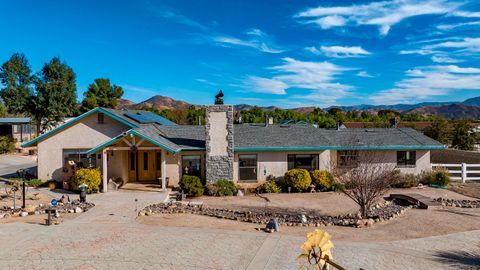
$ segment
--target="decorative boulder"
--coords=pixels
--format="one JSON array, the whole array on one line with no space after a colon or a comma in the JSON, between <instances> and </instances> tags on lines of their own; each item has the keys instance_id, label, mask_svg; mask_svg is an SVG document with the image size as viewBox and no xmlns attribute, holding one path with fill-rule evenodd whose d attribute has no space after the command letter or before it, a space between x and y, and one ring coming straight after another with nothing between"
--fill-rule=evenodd
<instances>
[{"instance_id":1,"label":"decorative boulder","mask_svg":"<svg viewBox=\"0 0 480 270\"><path fill-rule=\"evenodd\" d=\"M279 226L278 222L276 218L272 218L274 219L270 219L268 223L266 225L265 231L270 232L278 232L279 230Z\"/></svg>"}]
</instances>

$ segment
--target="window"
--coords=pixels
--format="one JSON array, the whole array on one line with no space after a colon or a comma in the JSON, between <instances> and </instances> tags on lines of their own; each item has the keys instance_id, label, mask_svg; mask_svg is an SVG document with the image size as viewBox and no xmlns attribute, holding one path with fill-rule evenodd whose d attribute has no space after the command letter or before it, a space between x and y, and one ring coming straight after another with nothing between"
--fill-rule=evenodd
<instances>
[{"instance_id":1,"label":"window","mask_svg":"<svg viewBox=\"0 0 480 270\"><path fill-rule=\"evenodd\" d=\"M130 154L130 171L134 171L136 166L135 167L136 162L135 157L135 152L131 151Z\"/></svg>"},{"instance_id":2,"label":"window","mask_svg":"<svg viewBox=\"0 0 480 270\"><path fill-rule=\"evenodd\" d=\"M143 152L143 169L144 171L148 171L148 152Z\"/></svg>"},{"instance_id":3,"label":"window","mask_svg":"<svg viewBox=\"0 0 480 270\"><path fill-rule=\"evenodd\" d=\"M357 150L349 150L345 151L338 151L338 167L343 168L350 168L357 167L358 165L359 159L359 155Z\"/></svg>"},{"instance_id":4,"label":"window","mask_svg":"<svg viewBox=\"0 0 480 270\"><path fill-rule=\"evenodd\" d=\"M193 155L191 156L182 156L182 171L183 175L192 175L197 176L201 179L201 156L199 155Z\"/></svg>"},{"instance_id":5,"label":"window","mask_svg":"<svg viewBox=\"0 0 480 270\"><path fill-rule=\"evenodd\" d=\"M257 155L239 155L239 180L246 181L257 181Z\"/></svg>"},{"instance_id":6,"label":"window","mask_svg":"<svg viewBox=\"0 0 480 270\"><path fill-rule=\"evenodd\" d=\"M104 114L102 113L98 113L97 116L98 124L104 124Z\"/></svg>"},{"instance_id":7,"label":"window","mask_svg":"<svg viewBox=\"0 0 480 270\"><path fill-rule=\"evenodd\" d=\"M89 156L85 153L90 149L63 149L64 168L66 168L68 164L69 161L74 161L77 166L77 168L87 168L96 167L96 162L95 155Z\"/></svg>"},{"instance_id":8,"label":"window","mask_svg":"<svg viewBox=\"0 0 480 270\"><path fill-rule=\"evenodd\" d=\"M397 154L397 166L400 167L415 167L416 165L416 152L414 151L398 151Z\"/></svg>"},{"instance_id":9,"label":"window","mask_svg":"<svg viewBox=\"0 0 480 270\"><path fill-rule=\"evenodd\" d=\"M319 165L319 156L316 154L290 154L287 156L288 162L288 170L296 168L307 169L305 170L312 171L318 169Z\"/></svg>"},{"instance_id":10,"label":"window","mask_svg":"<svg viewBox=\"0 0 480 270\"><path fill-rule=\"evenodd\" d=\"M156 155L155 158L156 169L157 171L161 171L161 152L156 152L155 155Z\"/></svg>"}]
</instances>

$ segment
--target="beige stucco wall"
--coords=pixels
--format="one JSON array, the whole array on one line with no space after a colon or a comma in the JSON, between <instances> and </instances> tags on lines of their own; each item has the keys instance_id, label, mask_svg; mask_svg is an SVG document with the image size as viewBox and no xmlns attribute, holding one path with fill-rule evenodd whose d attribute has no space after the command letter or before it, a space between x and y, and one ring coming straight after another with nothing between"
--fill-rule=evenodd
<instances>
[{"instance_id":1,"label":"beige stucco wall","mask_svg":"<svg viewBox=\"0 0 480 270\"><path fill-rule=\"evenodd\" d=\"M375 158L367 158L370 163L376 163L389 164L394 167L402 173L415 174L419 174L425 171L431 170L430 157L430 150L408 150L411 151L416 151L416 166L407 168L403 167L397 167L397 150L379 150L375 151L370 151L375 154ZM336 167L337 161L337 151L331 151L331 160L332 164ZM365 154L366 152L359 151L359 155Z\"/></svg>"},{"instance_id":2,"label":"beige stucco wall","mask_svg":"<svg viewBox=\"0 0 480 270\"><path fill-rule=\"evenodd\" d=\"M45 180L54 179L60 181L62 180L63 172L63 149L90 149L112 138L129 129L129 127L115 120L105 116L104 124L97 124L97 114L95 113L89 116L53 135L43 140L38 143L38 178ZM97 162L98 167L102 164Z\"/></svg>"},{"instance_id":3,"label":"beige stucco wall","mask_svg":"<svg viewBox=\"0 0 480 270\"><path fill-rule=\"evenodd\" d=\"M319 168L321 169L330 170L330 150L326 151L276 151L254 152L241 152L235 153L234 160L234 182L241 186L246 188L255 187L265 182L270 175L274 177L283 177L288 168L287 155L290 154L319 154ZM239 155L244 155L253 154L257 154L257 183L246 183L238 182L239 174Z\"/></svg>"},{"instance_id":4,"label":"beige stucco wall","mask_svg":"<svg viewBox=\"0 0 480 270\"><path fill-rule=\"evenodd\" d=\"M128 151L107 151L108 156L107 165L107 175L108 179L112 179L123 178L124 182L128 182L128 164L129 166L128 159ZM102 170L102 159L100 158L97 162L97 166Z\"/></svg>"}]
</instances>

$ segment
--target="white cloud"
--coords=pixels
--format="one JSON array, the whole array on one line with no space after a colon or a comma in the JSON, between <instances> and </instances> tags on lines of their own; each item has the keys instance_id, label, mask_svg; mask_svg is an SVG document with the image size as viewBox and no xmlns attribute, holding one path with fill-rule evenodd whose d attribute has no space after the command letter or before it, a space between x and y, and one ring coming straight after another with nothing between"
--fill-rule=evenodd
<instances>
[{"instance_id":1,"label":"white cloud","mask_svg":"<svg viewBox=\"0 0 480 270\"><path fill-rule=\"evenodd\" d=\"M242 39L224 35L213 36L212 39L216 44L229 47L232 46L249 47L258 50L262 52L271 53L282 53L284 50L277 45L276 45L271 36L267 34L259 29L254 28L246 31L245 34L252 37L247 39Z\"/></svg>"},{"instance_id":2,"label":"white cloud","mask_svg":"<svg viewBox=\"0 0 480 270\"><path fill-rule=\"evenodd\" d=\"M409 0L391 0L358 5L327 7L321 6L314 8L310 8L302 12L296 14L295 17L299 18L301 23L316 24L323 28L328 28L349 25L374 25L379 27L379 31L381 35L387 35L393 25L397 24L403 20L414 16L440 14L449 14L453 16L470 17L477 15L476 13L468 12L461 12L457 10L461 3L450 2L446 0L427 0L423 1Z\"/></svg>"},{"instance_id":3,"label":"white cloud","mask_svg":"<svg viewBox=\"0 0 480 270\"><path fill-rule=\"evenodd\" d=\"M326 56L339 58L358 57L369 55L371 53L358 46L349 47L339 46L321 46L320 49Z\"/></svg>"},{"instance_id":4,"label":"white cloud","mask_svg":"<svg viewBox=\"0 0 480 270\"><path fill-rule=\"evenodd\" d=\"M324 101L328 99L329 102L338 98L346 96L348 92L352 87L348 85L342 84L336 81L338 75L350 69L341 67L329 62L317 62L301 61L291 58L283 58L283 64L268 68L274 72L272 78L265 78L253 76L249 76L244 82L243 88L253 92L260 92L270 94L275 94L282 95L286 94L287 89L298 89L311 90L307 95L293 95L288 98L295 99L302 99L304 103L306 99L311 101L320 102L320 98Z\"/></svg>"},{"instance_id":5,"label":"white cloud","mask_svg":"<svg viewBox=\"0 0 480 270\"><path fill-rule=\"evenodd\" d=\"M456 16L468 18L480 18L480 12L476 12L462 11L456 11L452 13L454 14L452 15Z\"/></svg>"},{"instance_id":6,"label":"white cloud","mask_svg":"<svg viewBox=\"0 0 480 270\"><path fill-rule=\"evenodd\" d=\"M269 94L284 95L286 94L285 90L289 86L281 80L274 79L264 78L253 76L249 76L244 82L244 87L249 91Z\"/></svg>"},{"instance_id":7,"label":"white cloud","mask_svg":"<svg viewBox=\"0 0 480 270\"><path fill-rule=\"evenodd\" d=\"M435 53L435 51L431 50L419 49L417 50L403 50L399 51L399 54L412 54L429 55Z\"/></svg>"},{"instance_id":8,"label":"white cloud","mask_svg":"<svg viewBox=\"0 0 480 270\"><path fill-rule=\"evenodd\" d=\"M431 57L432 61L438 63L457 63L462 61L460 60L459 60L444 56L435 56L435 55Z\"/></svg>"},{"instance_id":9,"label":"white cloud","mask_svg":"<svg viewBox=\"0 0 480 270\"><path fill-rule=\"evenodd\" d=\"M425 49L432 49L457 48L462 49L469 52L480 52L480 38L466 38L460 41L448 41L436 44L435 44L424 46Z\"/></svg>"},{"instance_id":10,"label":"white cloud","mask_svg":"<svg viewBox=\"0 0 480 270\"><path fill-rule=\"evenodd\" d=\"M306 22L307 23L315 23L319 25L323 29L328 29L334 27L344 26L347 22L343 17L334 15L332 16L328 16L324 17L314 20Z\"/></svg>"},{"instance_id":11,"label":"white cloud","mask_svg":"<svg viewBox=\"0 0 480 270\"><path fill-rule=\"evenodd\" d=\"M306 50L316 55L320 55L321 53L316 47L312 46L310 47L305 47L305 51Z\"/></svg>"},{"instance_id":12,"label":"white cloud","mask_svg":"<svg viewBox=\"0 0 480 270\"><path fill-rule=\"evenodd\" d=\"M443 24L437 25L437 28L441 30L446 30L446 31L457 28L462 27L471 26L475 26L480 25L480 21L475 21L473 22L458 23L452 24Z\"/></svg>"},{"instance_id":13,"label":"white cloud","mask_svg":"<svg viewBox=\"0 0 480 270\"><path fill-rule=\"evenodd\" d=\"M359 71L356 75L356 76L369 78L373 78L376 77L372 75L365 71Z\"/></svg>"},{"instance_id":14,"label":"white cloud","mask_svg":"<svg viewBox=\"0 0 480 270\"><path fill-rule=\"evenodd\" d=\"M370 97L375 103L380 104L411 103L437 96L447 95L456 90L480 90L480 68L470 67L459 67L454 65L442 66L430 66L406 71L407 78L395 83L395 87L391 89L381 91L374 96Z\"/></svg>"}]
</instances>

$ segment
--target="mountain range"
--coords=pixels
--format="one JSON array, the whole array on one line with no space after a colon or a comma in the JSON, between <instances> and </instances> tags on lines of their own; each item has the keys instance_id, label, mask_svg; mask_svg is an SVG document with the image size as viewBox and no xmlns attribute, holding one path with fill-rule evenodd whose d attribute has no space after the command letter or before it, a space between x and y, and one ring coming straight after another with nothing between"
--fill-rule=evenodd
<instances>
[{"instance_id":1,"label":"mountain range","mask_svg":"<svg viewBox=\"0 0 480 270\"><path fill-rule=\"evenodd\" d=\"M380 110L387 109L398 111L405 114L410 114L431 115L440 116L451 119L458 119L463 118L476 119L480 119L480 96L460 102L428 102L412 104L378 105L372 105L364 104L352 106L333 106L346 111L356 110L365 111L376 112ZM151 108L160 110L171 109L169 110L186 109L193 105L197 108L204 107L201 105L194 105L184 101L176 100L165 96L157 95L138 103L123 99L119 100L117 108L139 109L144 108ZM246 104L238 104L233 106L237 111L248 110L259 108L269 112L281 107L271 106L262 107ZM309 107L304 107L292 108L291 110L307 114L316 108L310 105ZM327 110L334 107L322 108Z\"/></svg>"}]
</instances>

